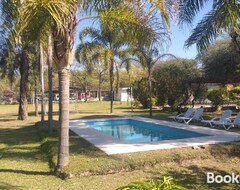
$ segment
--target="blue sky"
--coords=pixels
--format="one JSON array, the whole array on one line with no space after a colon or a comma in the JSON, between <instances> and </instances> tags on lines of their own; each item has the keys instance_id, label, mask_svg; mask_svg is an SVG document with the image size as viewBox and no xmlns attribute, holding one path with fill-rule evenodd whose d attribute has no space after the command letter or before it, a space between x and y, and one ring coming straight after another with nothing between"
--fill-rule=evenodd
<instances>
[{"instance_id":1,"label":"blue sky","mask_svg":"<svg viewBox=\"0 0 240 190\"><path fill-rule=\"evenodd\" d=\"M170 53L176 56L176 57L187 58L195 58L197 54L196 46L195 45L187 49L184 46L185 41L189 36L191 32L190 33L190 28L184 27L186 28L179 28L179 27L172 24L171 28L172 32L171 37L171 43L167 49L167 53Z\"/></svg>"},{"instance_id":2,"label":"blue sky","mask_svg":"<svg viewBox=\"0 0 240 190\"><path fill-rule=\"evenodd\" d=\"M204 15L210 11L212 5L212 1L210 0L206 5L204 9L196 15L196 17L194 20L193 25L192 27L188 26L183 27L185 28L180 28L180 27L173 24L172 24L171 28L172 32L171 39L171 44L168 49L168 53L171 53L178 57L187 58L195 58L197 54L198 53L195 45L189 48L185 48L184 45L185 42L190 35L191 33L191 31L198 22L202 19Z\"/></svg>"},{"instance_id":3,"label":"blue sky","mask_svg":"<svg viewBox=\"0 0 240 190\"><path fill-rule=\"evenodd\" d=\"M205 14L210 10L211 6L211 1L209 1L205 7L196 17L193 24L193 27L186 26L182 28L179 27L174 24L171 24L171 42L168 46L165 51L165 53L169 53L173 54L178 57L185 58L195 58L197 54L196 46L194 44L193 46L189 48L185 48L184 45L185 40L190 36L191 32L191 31L196 24L203 16ZM81 22L79 26L79 30L87 26L92 25L92 21L90 20L86 20L82 22ZM78 35L79 32L77 32L76 46L77 45L79 44ZM94 26L98 27L97 26L96 22L93 26Z\"/></svg>"}]
</instances>

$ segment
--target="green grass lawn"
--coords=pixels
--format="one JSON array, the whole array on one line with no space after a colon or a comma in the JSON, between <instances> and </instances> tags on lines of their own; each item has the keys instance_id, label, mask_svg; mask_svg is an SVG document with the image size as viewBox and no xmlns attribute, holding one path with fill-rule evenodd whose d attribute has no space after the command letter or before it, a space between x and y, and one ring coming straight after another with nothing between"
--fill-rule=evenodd
<instances>
[{"instance_id":1,"label":"green grass lawn","mask_svg":"<svg viewBox=\"0 0 240 190\"><path fill-rule=\"evenodd\" d=\"M177 149L153 151L109 156L74 134L70 133L70 165L64 169L64 173L70 173L75 178L63 180L51 174L51 167L49 164L49 159L46 155L47 150L54 154L56 147L56 133L50 137L44 138L46 134L46 123L42 123L34 124L41 119L33 115L33 105L29 105L29 110L30 116L28 121L18 121L17 118L18 105L0 105L0 189L55 189L112 190L127 184L132 181L146 180L150 178L157 178L163 176L171 176L175 178L178 183L190 189L223 189L221 190L239 189L239 184L206 184L206 172L213 172L217 174L230 174L233 172L240 175L240 144L224 144L212 145L204 149L198 150L194 150L190 148L181 148ZM78 104L78 110L73 102L70 106L71 113L70 116L72 119L79 118L94 118L136 115L147 117L148 113L147 110L134 109L133 113L127 104L115 103L114 114L109 114L109 102L95 102L85 103L83 102ZM164 119L171 113L155 111L154 117ZM58 120L57 110L58 108L57 103L54 107L54 119ZM51 158L56 162L56 156L53 154ZM36 126L41 126L39 130Z\"/></svg>"}]
</instances>

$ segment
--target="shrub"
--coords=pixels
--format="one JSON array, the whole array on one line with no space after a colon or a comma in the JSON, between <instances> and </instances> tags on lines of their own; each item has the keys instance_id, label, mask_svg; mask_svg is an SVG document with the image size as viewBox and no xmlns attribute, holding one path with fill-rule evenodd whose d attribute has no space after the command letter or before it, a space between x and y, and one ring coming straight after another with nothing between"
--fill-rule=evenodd
<instances>
[{"instance_id":1,"label":"shrub","mask_svg":"<svg viewBox=\"0 0 240 190\"><path fill-rule=\"evenodd\" d=\"M240 95L239 97L240 93L240 86L236 86L238 87L234 87L230 92L229 95L229 99L235 103L239 106L240 104L240 100L239 102L240 98Z\"/></svg>"},{"instance_id":2,"label":"shrub","mask_svg":"<svg viewBox=\"0 0 240 190\"><path fill-rule=\"evenodd\" d=\"M212 102L212 106L216 109L214 110L217 110L219 106L223 105L227 99L227 93L226 89L222 88L216 88L210 91L209 92L207 96L207 98Z\"/></svg>"},{"instance_id":3,"label":"shrub","mask_svg":"<svg viewBox=\"0 0 240 190\"><path fill-rule=\"evenodd\" d=\"M126 186L118 188L117 190L187 190L187 189L181 186L175 184L173 178L171 177L163 177L163 179L152 179L148 181L144 181L134 182L131 183Z\"/></svg>"},{"instance_id":4,"label":"shrub","mask_svg":"<svg viewBox=\"0 0 240 190\"><path fill-rule=\"evenodd\" d=\"M154 97L151 98L152 106L156 106L157 101L158 100ZM148 100L149 102L149 97Z\"/></svg>"},{"instance_id":5,"label":"shrub","mask_svg":"<svg viewBox=\"0 0 240 190\"><path fill-rule=\"evenodd\" d=\"M133 95L134 99L141 103L143 107L144 108L148 108L149 106L148 91L149 93L148 86L148 80L145 78L141 78L143 79L134 82L133 85Z\"/></svg>"}]
</instances>

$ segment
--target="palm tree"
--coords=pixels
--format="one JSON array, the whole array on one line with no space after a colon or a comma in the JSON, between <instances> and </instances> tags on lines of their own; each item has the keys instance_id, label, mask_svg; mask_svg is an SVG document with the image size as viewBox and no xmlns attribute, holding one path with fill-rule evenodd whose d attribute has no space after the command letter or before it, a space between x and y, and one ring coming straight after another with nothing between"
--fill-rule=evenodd
<instances>
[{"instance_id":1,"label":"palm tree","mask_svg":"<svg viewBox=\"0 0 240 190\"><path fill-rule=\"evenodd\" d=\"M153 69L156 64L161 58L168 57L174 57L175 59L175 56L171 54L161 54L159 53L159 49L155 46L156 47L152 46L148 47L144 47L137 49L134 50L133 53L134 58L133 59L141 64L143 68L145 68L147 71L148 84L149 92L149 116L152 117L152 73ZM166 35L165 37L167 37Z\"/></svg>"},{"instance_id":2,"label":"palm tree","mask_svg":"<svg viewBox=\"0 0 240 190\"><path fill-rule=\"evenodd\" d=\"M109 6L103 10L98 11L100 15L103 14L103 16L100 16L100 29L95 29L89 27L83 30L80 34L80 40L82 43L78 48L77 54L82 51L87 61L87 54L92 51L99 52L98 55L103 61L109 70L110 84L110 113L113 113L113 108L114 92L113 88L114 78L114 67L117 69L116 61L119 59L124 61L128 56L129 48L126 48L130 45L140 46L148 44L152 41L158 41L163 33L159 31L162 30L163 24L159 22L155 16L150 13L145 13L141 6L140 6L138 10L133 9L124 5L118 4L116 5L121 8L116 9L114 5ZM114 14L115 8L118 12L119 10L132 20L128 25L122 23L118 24L115 23L118 18L117 18L112 15L113 11ZM84 42L84 38L88 36L92 39L88 42ZM113 17L113 18L110 22L106 22L105 17ZM154 28L155 25L162 26L159 28ZM113 10L112 12L108 12L109 10ZM118 87L118 80L116 85ZM94 58L97 55L93 55ZM136 13L132 12L136 11Z\"/></svg>"},{"instance_id":3,"label":"palm tree","mask_svg":"<svg viewBox=\"0 0 240 190\"><path fill-rule=\"evenodd\" d=\"M60 99L59 103L60 125L59 139L58 162L57 167L61 168L67 165L69 161L69 136L68 132L69 128L69 66L72 61L73 57L74 36L77 24L77 19L76 14L78 6L78 0L68 0L60 1L56 0L46 1L36 0L38 1L28 1L25 5L23 10L20 15L21 21L25 25L18 31L21 32L27 28L31 34L38 34L44 31L44 26L48 25L51 31L53 37L54 59L59 75L59 85ZM104 22L108 25L108 30L118 27L119 31L130 31L125 27L130 25L136 29L136 25L138 24L139 18L147 20L146 19L145 15L138 17L134 12L125 12L127 5L124 6L101 12L99 16L106 20L110 20L110 22ZM110 1L96 1L84 1L83 8L88 11L90 7L104 7ZM157 3L153 3L155 7L158 7L161 12L164 21L168 20L168 10L164 1L157 1ZM141 29L144 25L138 26L138 30L133 30L128 36L128 40L135 36L136 32L143 34ZM110 72L113 72L113 59L109 59L110 63ZM106 54L110 57L112 52L106 50ZM122 23L121 27L117 24L121 22ZM111 76L111 82L113 82L113 76ZM151 27L147 26L148 30ZM136 7L140 6L138 3Z\"/></svg>"},{"instance_id":4,"label":"palm tree","mask_svg":"<svg viewBox=\"0 0 240 190\"><path fill-rule=\"evenodd\" d=\"M53 69L52 65L53 59L53 53L52 38L51 34L48 35L47 48L47 56L48 74L48 129L50 134L52 133L53 129L53 96L53 83L52 79L53 75Z\"/></svg>"},{"instance_id":5,"label":"palm tree","mask_svg":"<svg viewBox=\"0 0 240 190\"><path fill-rule=\"evenodd\" d=\"M1 25L3 29L4 27L3 38L8 39L9 39L9 46L8 48L15 52L15 55L19 53L21 54L19 69L21 78L20 79L20 95L19 102L18 119L20 120L24 120L28 119L27 104L28 87L27 86L29 66L30 63L29 58L29 54L30 46L28 36L26 32L21 34L20 38L20 42L15 40L15 31L16 21L22 8L21 6L21 2L16 1L12 1L8 0L10 1L1 1L0 5L1 17Z\"/></svg>"},{"instance_id":6,"label":"palm tree","mask_svg":"<svg viewBox=\"0 0 240 190\"><path fill-rule=\"evenodd\" d=\"M87 28L83 30L80 34L80 37L82 41L84 37L89 36L91 37L92 41L86 43L82 43L82 44L78 46L76 53L77 61L78 59L81 63L80 55L86 54L85 55L85 61L89 58L86 55L87 53L90 54L90 51L94 51L96 53L91 56L96 58L97 53L99 57L101 57L104 64L109 70L110 82L110 101L111 99L110 108L110 113L114 112L113 111L113 103L114 95L113 91L114 73L114 65L116 56L120 54L118 53L123 50L120 48L125 44L121 38L120 37L120 36L113 32L106 30L101 27L101 29L100 30L92 28ZM91 66L93 60L89 60L87 65ZM81 56L83 59L84 57L84 56Z\"/></svg>"},{"instance_id":7,"label":"palm tree","mask_svg":"<svg viewBox=\"0 0 240 190\"><path fill-rule=\"evenodd\" d=\"M240 47L240 42L239 38L240 32L239 24L240 6L240 2L236 0L231 1L213 0L212 3L212 10L210 10L196 26L193 30L192 33L185 43L185 46L188 47L195 43L199 51L206 49L209 44L214 40L215 40L218 35L226 31L230 32L234 43L236 44L236 47ZM180 0L180 6L179 19L181 23L187 23L191 24L197 13L206 6L207 0Z\"/></svg>"},{"instance_id":8,"label":"palm tree","mask_svg":"<svg viewBox=\"0 0 240 190\"><path fill-rule=\"evenodd\" d=\"M85 71L90 75L91 75L94 73L96 73L98 78L98 96L100 102L101 100L101 84L102 84L104 80L104 76L108 68L106 64L103 59L102 54L103 49L99 49L102 48L96 44L91 44L87 42L81 41L83 42L79 45L78 45L75 53L75 57L79 64L81 64L84 68Z\"/></svg>"}]
</instances>

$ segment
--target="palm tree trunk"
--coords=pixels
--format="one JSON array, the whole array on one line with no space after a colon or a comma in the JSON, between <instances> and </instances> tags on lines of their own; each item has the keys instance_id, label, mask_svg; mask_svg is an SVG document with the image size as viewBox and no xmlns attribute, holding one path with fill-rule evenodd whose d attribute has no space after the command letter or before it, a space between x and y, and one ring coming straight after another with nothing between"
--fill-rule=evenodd
<instances>
[{"instance_id":1,"label":"palm tree trunk","mask_svg":"<svg viewBox=\"0 0 240 190\"><path fill-rule=\"evenodd\" d=\"M49 107L48 112L48 129L50 134L52 133L53 123L53 102L52 104L53 99L52 78L52 62L53 58L52 49L53 49L52 44L52 37L50 34L48 37L48 53L47 57L48 61L47 59L48 67L48 82L49 86L48 93L48 101L49 99L48 104L49 104L48 107Z\"/></svg>"},{"instance_id":2,"label":"palm tree trunk","mask_svg":"<svg viewBox=\"0 0 240 190\"><path fill-rule=\"evenodd\" d=\"M66 28L64 35L62 35L57 28L53 25L52 32L54 41L53 42L53 53L56 66L58 68L59 84L59 124L60 122L59 131L58 154L57 169L60 169L68 165L69 161L69 65L73 62L73 58L74 52L73 53L74 41L74 37L77 24L77 19L75 14L67 19Z\"/></svg>"},{"instance_id":3,"label":"palm tree trunk","mask_svg":"<svg viewBox=\"0 0 240 190\"><path fill-rule=\"evenodd\" d=\"M98 98L100 102L101 100L101 90L102 76L102 72L100 72L98 76Z\"/></svg>"},{"instance_id":4,"label":"palm tree trunk","mask_svg":"<svg viewBox=\"0 0 240 190\"><path fill-rule=\"evenodd\" d=\"M34 90L35 104L35 116L38 116L38 102L37 91L38 81L37 83L38 79L37 75L35 75L35 85Z\"/></svg>"},{"instance_id":5,"label":"palm tree trunk","mask_svg":"<svg viewBox=\"0 0 240 190\"><path fill-rule=\"evenodd\" d=\"M119 97L119 86L120 76L118 67L116 64L116 97Z\"/></svg>"},{"instance_id":6,"label":"palm tree trunk","mask_svg":"<svg viewBox=\"0 0 240 190\"><path fill-rule=\"evenodd\" d=\"M101 78L99 78L98 91L98 98L100 102L101 100Z\"/></svg>"},{"instance_id":7,"label":"palm tree trunk","mask_svg":"<svg viewBox=\"0 0 240 190\"><path fill-rule=\"evenodd\" d=\"M148 76L149 84L149 108L150 106L149 112L149 116L152 117L152 84L151 73L149 73L149 78Z\"/></svg>"},{"instance_id":8,"label":"palm tree trunk","mask_svg":"<svg viewBox=\"0 0 240 190\"><path fill-rule=\"evenodd\" d=\"M59 80L59 103L60 113L59 111L60 117L60 130L59 135L58 154L58 168L61 168L67 165L68 165L69 161L69 69L65 68L64 68L58 72Z\"/></svg>"},{"instance_id":9,"label":"palm tree trunk","mask_svg":"<svg viewBox=\"0 0 240 190\"><path fill-rule=\"evenodd\" d=\"M113 59L111 59L110 68L109 67L110 79L110 113L113 113L113 106L114 94L113 89L114 75L113 71L114 69L114 63Z\"/></svg>"},{"instance_id":10,"label":"palm tree trunk","mask_svg":"<svg viewBox=\"0 0 240 190\"><path fill-rule=\"evenodd\" d=\"M43 50L41 42L40 42L39 46L40 60L40 69L41 85L41 121L44 121L45 108L44 103L45 100L44 95L44 72L43 57Z\"/></svg>"},{"instance_id":11,"label":"palm tree trunk","mask_svg":"<svg viewBox=\"0 0 240 190\"><path fill-rule=\"evenodd\" d=\"M27 47L25 47L22 52L20 67L20 73L21 77L20 82L20 98L19 102L18 119L21 120L27 120L28 118L27 103L28 105L27 99L28 87L27 82L28 84L29 66L29 60L28 56Z\"/></svg>"}]
</instances>

